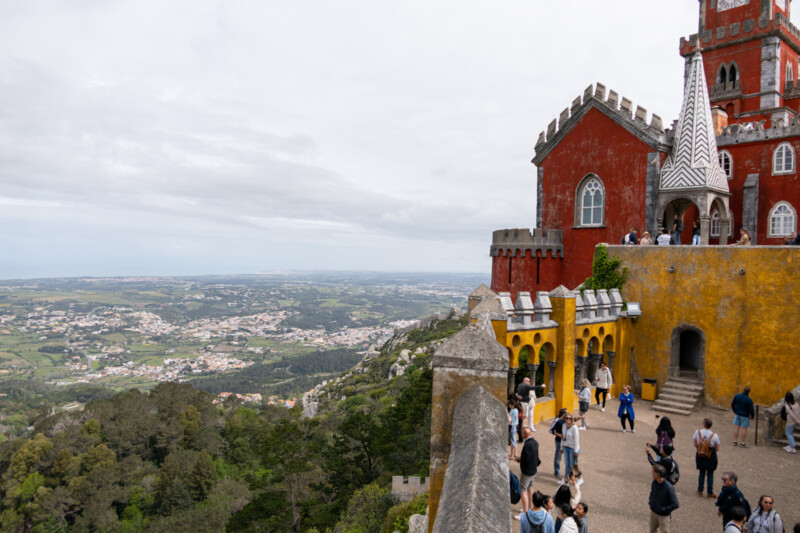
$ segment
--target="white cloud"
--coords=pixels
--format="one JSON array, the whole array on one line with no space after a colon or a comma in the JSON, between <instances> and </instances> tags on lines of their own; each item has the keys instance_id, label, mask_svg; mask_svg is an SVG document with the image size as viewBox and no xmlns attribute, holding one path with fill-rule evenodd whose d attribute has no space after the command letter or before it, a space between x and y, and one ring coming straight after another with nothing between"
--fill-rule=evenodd
<instances>
[{"instance_id":1,"label":"white cloud","mask_svg":"<svg viewBox=\"0 0 800 533\"><path fill-rule=\"evenodd\" d=\"M697 27L697 0L675 0L668 4L633 0L477 3L467 2L235 2L204 0L165 2L133 0L83 3L7 2L0 5L0 192L1 277L170 273L226 273L288 268L317 268L488 271L488 249L493 229L534 225L535 169L530 163L537 134L590 83L601 81L670 122L678 113L682 88L682 60L677 53L677 40Z\"/></svg>"}]
</instances>

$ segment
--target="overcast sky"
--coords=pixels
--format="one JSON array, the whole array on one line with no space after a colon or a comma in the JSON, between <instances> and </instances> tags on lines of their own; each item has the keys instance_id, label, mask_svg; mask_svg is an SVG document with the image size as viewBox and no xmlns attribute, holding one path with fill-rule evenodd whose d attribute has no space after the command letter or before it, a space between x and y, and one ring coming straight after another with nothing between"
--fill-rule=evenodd
<instances>
[{"instance_id":1,"label":"overcast sky","mask_svg":"<svg viewBox=\"0 0 800 533\"><path fill-rule=\"evenodd\" d=\"M488 272L492 230L535 225L535 167L530 163L538 135L587 85L600 81L670 123L679 114L684 63L678 54L679 38L697 31L698 0L540 0L489 2L441 1L143 1L86 0L73 2L0 0L0 278L251 273L280 269L340 269Z\"/></svg>"}]
</instances>

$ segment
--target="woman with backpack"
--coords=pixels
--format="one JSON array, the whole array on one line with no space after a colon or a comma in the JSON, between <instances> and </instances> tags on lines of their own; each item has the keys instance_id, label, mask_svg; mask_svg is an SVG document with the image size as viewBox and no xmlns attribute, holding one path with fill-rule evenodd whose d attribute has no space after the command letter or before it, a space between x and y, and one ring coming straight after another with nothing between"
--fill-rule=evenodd
<instances>
[{"instance_id":1,"label":"woman with backpack","mask_svg":"<svg viewBox=\"0 0 800 533\"><path fill-rule=\"evenodd\" d=\"M663 466L666 471L665 479L674 485L678 482L677 464L672 457L674 449L671 445L665 445L657 449L650 443L647 443L646 448L646 453L648 460L651 465L659 464ZM658 459L654 459L650 454L650 449L654 450Z\"/></svg>"},{"instance_id":2,"label":"woman with backpack","mask_svg":"<svg viewBox=\"0 0 800 533\"><path fill-rule=\"evenodd\" d=\"M751 515L746 525L746 531L749 533L783 533L784 529L782 520L779 514L773 508L774 502L773 497L766 495L762 495L759 500L758 505Z\"/></svg>"},{"instance_id":3,"label":"woman with backpack","mask_svg":"<svg viewBox=\"0 0 800 533\"><path fill-rule=\"evenodd\" d=\"M795 400L792 392L787 392L785 396L785 404L783 409L782 416L786 421L786 435L789 444L783 449L789 453L796 453L796 442L794 436L795 427L800 423L800 406ZM783 416L783 412L785 412L785 419Z\"/></svg>"},{"instance_id":4,"label":"woman with backpack","mask_svg":"<svg viewBox=\"0 0 800 533\"><path fill-rule=\"evenodd\" d=\"M697 493L699 497L703 495L704 481L707 477L707 498L713 499L717 497L713 491L713 476L718 464L717 457L717 452L720 446L719 436L711 431L712 423L711 419L705 418L703 422L703 428L696 430L693 436L693 444L696 449L696 466L699 472L698 486Z\"/></svg>"}]
</instances>

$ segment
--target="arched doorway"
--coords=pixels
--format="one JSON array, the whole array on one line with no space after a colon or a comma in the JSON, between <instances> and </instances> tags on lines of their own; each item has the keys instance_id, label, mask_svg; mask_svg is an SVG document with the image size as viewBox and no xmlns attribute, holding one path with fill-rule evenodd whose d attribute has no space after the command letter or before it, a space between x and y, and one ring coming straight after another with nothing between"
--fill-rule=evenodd
<instances>
[{"instance_id":1,"label":"arched doorway","mask_svg":"<svg viewBox=\"0 0 800 533\"><path fill-rule=\"evenodd\" d=\"M694 378L704 382L705 344L705 336L702 330L692 325L683 325L673 329L670 363L670 376Z\"/></svg>"}]
</instances>

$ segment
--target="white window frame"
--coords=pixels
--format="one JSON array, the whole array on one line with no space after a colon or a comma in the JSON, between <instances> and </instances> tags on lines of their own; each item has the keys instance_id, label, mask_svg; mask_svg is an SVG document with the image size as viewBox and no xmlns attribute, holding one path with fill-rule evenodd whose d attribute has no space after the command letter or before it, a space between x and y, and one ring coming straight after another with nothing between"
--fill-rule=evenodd
<instances>
[{"instance_id":1,"label":"white window frame","mask_svg":"<svg viewBox=\"0 0 800 533\"><path fill-rule=\"evenodd\" d=\"M605 222L605 188L601 179L593 174L589 174L581 183L578 193L578 227L602 227ZM591 185L595 191L599 191L600 195L600 206L594 204L587 206L584 204L586 191ZM589 223L585 222L585 213L588 208L591 217ZM595 216L597 210L599 210L599 222L594 222Z\"/></svg>"},{"instance_id":2,"label":"white window frame","mask_svg":"<svg viewBox=\"0 0 800 533\"><path fill-rule=\"evenodd\" d=\"M775 204L770 211L768 221L768 237L773 238L785 237L796 231L797 225L797 215L793 206L784 200Z\"/></svg>"},{"instance_id":3,"label":"white window frame","mask_svg":"<svg viewBox=\"0 0 800 533\"><path fill-rule=\"evenodd\" d=\"M726 150L720 150L718 156L719 154L719 164L723 171L726 175L728 180L731 180L733 176L733 159L731 154ZM726 164L727 162L727 170L726 168Z\"/></svg>"},{"instance_id":4,"label":"white window frame","mask_svg":"<svg viewBox=\"0 0 800 533\"><path fill-rule=\"evenodd\" d=\"M787 61L786 68L786 78L787 82L794 82L794 75L793 64L789 61Z\"/></svg>"},{"instance_id":5,"label":"white window frame","mask_svg":"<svg viewBox=\"0 0 800 533\"><path fill-rule=\"evenodd\" d=\"M720 237L720 222L721 218L719 213L715 208L711 214L710 218L709 229L709 235L712 237Z\"/></svg>"},{"instance_id":6,"label":"white window frame","mask_svg":"<svg viewBox=\"0 0 800 533\"><path fill-rule=\"evenodd\" d=\"M793 174L795 171L795 151L792 145L787 142L783 142L776 148L773 154L773 175L788 174ZM788 162L786 154L787 150L790 157L788 157Z\"/></svg>"}]
</instances>

